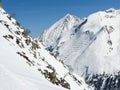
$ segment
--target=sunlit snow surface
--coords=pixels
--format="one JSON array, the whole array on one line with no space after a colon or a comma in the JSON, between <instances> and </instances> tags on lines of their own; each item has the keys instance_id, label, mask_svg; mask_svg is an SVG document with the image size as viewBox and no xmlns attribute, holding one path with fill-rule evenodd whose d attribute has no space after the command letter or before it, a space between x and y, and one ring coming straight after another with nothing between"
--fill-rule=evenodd
<instances>
[{"instance_id":1,"label":"sunlit snow surface","mask_svg":"<svg viewBox=\"0 0 120 90\"><path fill-rule=\"evenodd\" d=\"M49 82L49 80L45 79L45 78L38 69L44 70L48 69L45 67L48 65L50 65L55 68L57 75L58 78L62 78L69 72L62 63L58 62L54 57L55 56L51 56L48 51L46 51L44 46L39 42L38 41L38 45L41 47L39 49L33 50L29 47L31 47L31 43L30 45L26 45L25 40L27 39L20 34L16 34L16 30L17 31L23 32L23 28L22 30L18 25L15 25L16 22L17 21L12 18L8 18L9 15L2 9L0 7L0 90L66 90L66 89L60 86L58 86ZM76 75L75 76L80 80L81 84L79 86L70 75L67 75L65 78L66 81L69 82L71 90L81 90L85 89L88 90L88 86L85 83L83 79ZM30 61L31 62L35 64L32 65L31 63L28 64L28 63L25 58L16 53L20 52L19 53L23 52L23 54L27 56ZM20 45L17 44L17 39L21 40L20 41ZM36 59L35 57L33 53L36 53ZM34 41L33 39L29 37L32 41ZM21 47L23 43L24 47ZM10 26L7 26L8 25ZM43 59L45 60L42 60ZM49 71L50 73L50 70Z\"/></svg>"}]
</instances>

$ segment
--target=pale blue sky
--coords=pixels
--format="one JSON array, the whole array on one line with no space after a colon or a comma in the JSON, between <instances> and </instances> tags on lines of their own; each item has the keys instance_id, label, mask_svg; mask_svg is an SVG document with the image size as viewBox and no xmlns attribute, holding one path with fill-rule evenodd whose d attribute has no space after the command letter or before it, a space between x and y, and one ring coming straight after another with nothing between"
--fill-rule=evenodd
<instances>
[{"instance_id":1,"label":"pale blue sky","mask_svg":"<svg viewBox=\"0 0 120 90\"><path fill-rule=\"evenodd\" d=\"M14 13L16 14L16 18L21 24L24 27L31 30L31 36L33 37L37 37L39 35L46 29L58 20L68 13L75 15L81 18L86 17L90 14L100 10L105 10L111 8L113 8L120 9L120 0L3 0L3 6L6 11L11 14Z\"/></svg>"}]
</instances>

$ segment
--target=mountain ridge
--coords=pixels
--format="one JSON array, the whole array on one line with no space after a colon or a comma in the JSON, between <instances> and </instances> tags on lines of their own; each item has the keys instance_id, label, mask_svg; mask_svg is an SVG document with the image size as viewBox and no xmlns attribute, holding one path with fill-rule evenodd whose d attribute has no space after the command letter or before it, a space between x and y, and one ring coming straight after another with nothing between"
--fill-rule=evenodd
<instances>
[{"instance_id":1,"label":"mountain ridge","mask_svg":"<svg viewBox=\"0 0 120 90\"><path fill-rule=\"evenodd\" d=\"M68 32L63 32L64 34L60 36L59 35L58 33L57 35L61 38L57 38L60 40L56 41L58 40L53 40L52 39L53 43L54 44L48 43L49 46L45 45L48 47L54 48L53 52L55 51L59 51L56 53L60 54L57 56L60 56L63 60L64 61L64 56L68 56L63 54L63 52L67 52L65 54L69 51L65 50L67 46L68 47L69 47L69 43L72 43L72 39L74 44L71 44L71 47L74 46L77 41L74 42L74 40L78 40L77 39L84 36L88 41L89 43L86 42L86 44L90 44L91 43L95 40L96 42L96 40L101 33L105 32L107 36L107 37L105 36L106 39L108 39L107 42L108 45L111 50L112 48L112 44L113 45L112 40L113 39L113 43L114 41L116 46L116 42L117 42L114 38L111 37L115 37L115 34L117 35L117 38L119 38L119 34L119 30L116 29L118 29L119 28L119 24L120 10L116 10L112 8L109 9L105 11L100 11L91 15L89 15L87 19L86 19L81 23L78 22L76 26L76 28L68 29ZM52 40L50 39L55 37L50 36L52 37L47 38L45 37L48 42L50 41L48 40ZM45 34L49 36L49 34L50 30L48 28L48 30ZM46 44L47 44L47 42L43 40L41 41ZM115 30L115 28L118 32L118 33L114 33L117 32L112 30ZM69 39L68 39L64 36L67 36L68 34ZM56 34L54 31L53 33L52 31L52 36L54 33ZM67 44L63 44L65 42L67 42ZM73 31L76 33L71 33ZM63 46L60 46L61 44L62 43ZM83 49L83 53L84 51L86 49ZM79 42L81 43L84 41ZM58 20L57 24L59 22ZM89 40L90 38L92 40ZM113 47L117 47L115 46L113 46ZM109 51L110 50L106 51L109 52ZM69 52L72 53L72 52L73 51ZM68 62L70 60L69 58ZM107 20L108 22L105 21ZM55 26L58 27L60 26ZM60 30L55 30L58 31ZM72 37L73 34L73 39ZM57 45L55 44L58 43ZM76 50L79 51L81 50ZM114 24L115 23L117 24ZM73 26L74 28L74 25ZM72 34L69 34L70 33ZM44 39L44 36L43 37ZM55 45L57 46L54 46ZM87 49L87 46L86 47ZM111 53L112 55L112 52ZM116 53L117 55L117 52Z\"/></svg>"},{"instance_id":2,"label":"mountain ridge","mask_svg":"<svg viewBox=\"0 0 120 90\"><path fill-rule=\"evenodd\" d=\"M120 61L120 9L117 10L113 8L110 8L110 9L103 11L99 11L90 15L86 18L84 19L80 19L82 20L81 23L77 23L75 28L73 25L72 29L67 30L68 32L64 32L63 37L61 34L61 38L60 36L59 41L54 40L53 43L54 44L48 43L46 43L45 40L41 40L48 50L52 53L58 58L59 58L74 72L81 76L84 76L87 83L95 87L94 89L97 90L110 90L119 89L119 81L120 83L119 77L120 65L119 67ZM45 37L48 42L53 38L52 36L48 38ZM50 35L45 33L49 32L50 34L49 29L43 34L45 34L48 36ZM56 32L52 32L53 35ZM65 36L70 37L66 39L67 38ZM58 27L59 29L59 26L55 26ZM70 34L68 34L69 31ZM57 45L55 44L58 43Z\"/></svg>"},{"instance_id":3,"label":"mountain ridge","mask_svg":"<svg viewBox=\"0 0 120 90\"><path fill-rule=\"evenodd\" d=\"M83 89L87 89L89 90L88 86L84 81L84 80L75 74L70 73L66 66L57 60L54 56L50 55L48 51L46 51L45 47L36 39L31 38L28 34L26 30L24 30L20 24L7 13L4 9L0 8L0 51L1 49L0 56L0 89L3 90L11 90L9 89L16 90L39 90L43 89L48 90L46 89L53 90L64 90L68 89L70 90ZM62 72L61 70L62 68Z\"/></svg>"}]
</instances>

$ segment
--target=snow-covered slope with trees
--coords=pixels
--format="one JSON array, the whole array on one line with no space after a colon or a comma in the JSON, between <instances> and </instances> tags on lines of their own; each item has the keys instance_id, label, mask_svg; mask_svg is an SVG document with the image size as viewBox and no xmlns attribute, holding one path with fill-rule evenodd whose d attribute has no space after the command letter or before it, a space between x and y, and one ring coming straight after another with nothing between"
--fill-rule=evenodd
<instances>
[{"instance_id":1,"label":"snow-covered slope with trees","mask_svg":"<svg viewBox=\"0 0 120 90\"><path fill-rule=\"evenodd\" d=\"M74 21L67 22L67 26L71 27L70 29L66 30L68 32L63 32L62 35L59 36L59 34L58 34L59 38L54 38L59 40L55 41L57 40L53 40L53 36L50 36L50 34L56 34L56 37L59 30L55 28L54 28L56 32L52 32L51 29L52 27L62 28L62 26L59 26L58 22L59 23L63 22L66 18L63 19L63 21L59 21L50 28L44 32L42 37L41 40L46 47L54 54L61 59L61 60L78 74L84 76L88 78L89 75L94 74L94 75L99 74L101 76L95 76L98 78L102 76L103 75L104 80L99 81L103 83L102 84L98 86L102 86L98 89L97 87L97 90L101 90L104 86L103 82L104 83L107 82L105 78L112 78L110 83L111 84L107 83L112 86L112 80L114 80L115 87L118 87L118 82L120 82L119 78L113 76L119 76L118 72L120 71L120 10L116 10L112 8L105 11L100 11L91 15L84 19L80 19L80 21L76 23L75 27L74 24L68 24L71 22L71 23ZM95 83L94 80L96 81L96 78L94 77L94 76L89 78L89 80L88 82L91 83L93 81L95 86ZM53 43L46 43L50 41L51 39ZM76 17L74 17L74 20L76 20ZM94 78L95 78L95 79L91 79L90 78ZM68 38L69 36L69 40ZM57 42L57 46L56 44ZM115 81L114 79L115 77ZM96 82L99 83L97 85L100 83Z\"/></svg>"},{"instance_id":2,"label":"snow-covered slope with trees","mask_svg":"<svg viewBox=\"0 0 120 90\"><path fill-rule=\"evenodd\" d=\"M68 89L73 90L85 90L83 89L89 90L88 86L85 84L84 80L75 74L72 74L63 63L58 60L47 51L46 50L45 48L39 41L28 36L28 31L23 29L22 28L18 22L14 19L7 13L1 8L0 9L0 90L64 90Z\"/></svg>"}]
</instances>

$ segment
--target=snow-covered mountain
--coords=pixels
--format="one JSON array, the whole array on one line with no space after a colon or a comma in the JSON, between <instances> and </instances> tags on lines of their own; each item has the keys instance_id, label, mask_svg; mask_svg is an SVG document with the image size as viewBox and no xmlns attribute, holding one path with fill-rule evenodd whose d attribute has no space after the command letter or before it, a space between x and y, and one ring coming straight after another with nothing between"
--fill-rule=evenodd
<instances>
[{"instance_id":1,"label":"snow-covered mountain","mask_svg":"<svg viewBox=\"0 0 120 90\"><path fill-rule=\"evenodd\" d=\"M28 34L27 30L22 29L22 28L18 22L14 19L0 7L0 90L64 90L68 89L73 90L91 90L81 77L77 76L76 74L72 74L63 63L58 60L48 52L42 44L36 39L32 39Z\"/></svg>"},{"instance_id":2,"label":"snow-covered mountain","mask_svg":"<svg viewBox=\"0 0 120 90\"><path fill-rule=\"evenodd\" d=\"M48 29L50 30L45 30L43 34L42 35L41 39L43 42L45 46L50 47L52 46L52 48L56 48L58 44L63 43L59 41L62 39L63 39L63 42L70 39L71 38L70 35L75 32L70 29L77 27L78 23L82 23L84 21L75 16L68 14L66 16L61 19L52 26ZM69 31L70 30L72 31Z\"/></svg>"},{"instance_id":3,"label":"snow-covered mountain","mask_svg":"<svg viewBox=\"0 0 120 90\"><path fill-rule=\"evenodd\" d=\"M119 87L120 79L119 75L120 76L118 72L120 71L120 10L116 10L112 8L109 9L105 11L100 11L90 15L87 18L81 19L71 15L66 15L70 17L70 20L65 22L67 18L66 16L62 19L56 23L43 33L41 40L41 41L48 49L49 50L59 58L75 72L80 75L85 76L85 78L87 78L86 82L97 87L96 84L100 87L95 90L102 90L100 89L107 90L113 90L118 87ZM66 23L66 26L71 27L66 30L62 29L63 28L62 23ZM111 87L114 82L113 88L109 88L108 84L109 84ZM108 83L107 83L107 79L112 80ZM102 81L97 81L98 78L98 80L100 79ZM103 84L99 84L99 82L101 83ZM107 89L103 89L106 88L107 86ZM76 22L75 24L73 23ZM71 23L73 24L68 24ZM61 29L56 29L59 28ZM55 35L56 37L53 36ZM116 76L118 77L113 77ZM104 86L107 85L106 87Z\"/></svg>"}]
</instances>

